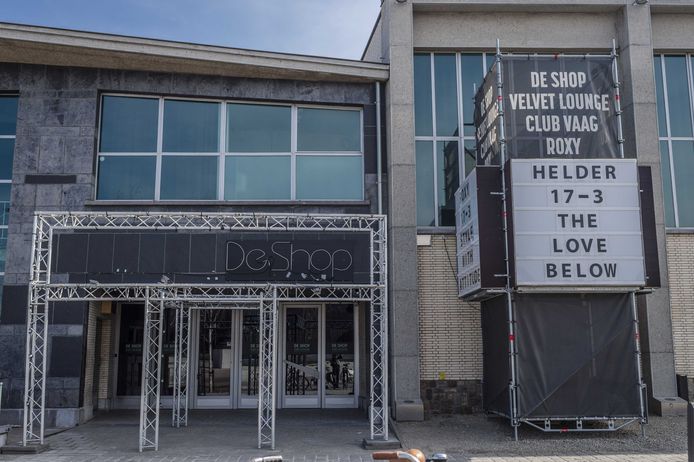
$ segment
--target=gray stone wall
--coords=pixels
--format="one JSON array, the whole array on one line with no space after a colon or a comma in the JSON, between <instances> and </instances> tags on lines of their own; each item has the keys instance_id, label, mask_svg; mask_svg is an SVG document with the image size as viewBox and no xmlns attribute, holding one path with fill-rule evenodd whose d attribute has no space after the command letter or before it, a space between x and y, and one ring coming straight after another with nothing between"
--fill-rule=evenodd
<instances>
[{"instance_id":1,"label":"gray stone wall","mask_svg":"<svg viewBox=\"0 0 694 462\"><path fill-rule=\"evenodd\" d=\"M2 406L8 420L19 420L24 382L24 357L27 285L29 277L33 216L35 211L82 210L259 211L346 213L377 213L375 92L373 84L252 79L178 74L11 64L0 64L0 92L19 92L19 100L4 293L0 316L0 378L5 384ZM296 203L270 206L249 203L241 204L217 203L213 204L140 206L88 204L94 197L97 129L99 98L101 92L118 92L155 95L274 101L303 103L360 105L364 108L365 182L366 201L352 205L323 203L317 204ZM83 405L80 395L84 365L83 337L86 333L86 303L69 303L52 311L50 328L47 407L64 409L48 413L48 425L77 423L77 409ZM27 175L43 175L42 184L27 183ZM75 175L68 184L59 175ZM70 364L60 364L68 352Z\"/></svg>"},{"instance_id":2,"label":"gray stone wall","mask_svg":"<svg viewBox=\"0 0 694 462\"><path fill-rule=\"evenodd\" d=\"M433 415L442 414L469 414L482 412L482 382L479 380L422 380L420 386L422 394L422 399L424 408L425 418L429 418Z\"/></svg>"}]
</instances>

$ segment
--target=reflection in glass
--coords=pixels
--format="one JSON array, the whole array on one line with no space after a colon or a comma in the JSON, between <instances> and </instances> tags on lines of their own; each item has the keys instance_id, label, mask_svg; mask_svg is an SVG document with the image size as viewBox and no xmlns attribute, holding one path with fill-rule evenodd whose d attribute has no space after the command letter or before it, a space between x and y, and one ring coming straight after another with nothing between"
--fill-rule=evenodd
<instances>
[{"instance_id":1,"label":"reflection in glass","mask_svg":"<svg viewBox=\"0 0 694 462\"><path fill-rule=\"evenodd\" d=\"M475 169L476 165L476 158L477 154L476 149L476 140L472 139L466 139L464 142L464 172L465 178Z\"/></svg>"},{"instance_id":2,"label":"reflection in glass","mask_svg":"<svg viewBox=\"0 0 694 462\"><path fill-rule=\"evenodd\" d=\"M416 206L418 226L435 226L434 172L433 149L433 143L429 141L416 141L416 195L417 201Z\"/></svg>"},{"instance_id":3,"label":"reflection in glass","mask_svg":"<svg viewBox=\"0 0 694 462\"><path fill-rule=\"evenodd\" d=\"M665 62L667 93L668 99L670 127L670 136L677 137L683 137L692 136L692 124L689 87L688 83L686 58L683 56L665 56Z\"/></svg>"},{"instance_id":4,"label":"reflection in glass","mask_svg":"<svg viewBox=\"0 0 694 462\"><path fill-rule=\"evenodd\" d=\"M236 156L228 155L225 161L225 200L287 200L291 199L291 155L279 156L272 155L254 156Z\"/></svg>"},{"instance_id":5,"label":"reflection in glass","mask_svg":"<svg viewBox=\"0 0 694 462\"><path fill-rule=\"evenodd\" d=\"M458 188L459 182L458 143L455 141L447 141L443 142L439 141L437 143L437 165L438 173L437 177L439 214L439 226L455 226L455 192Z\"/></svg>"},{"instance_id":6,"label":"reflection in glass","mask_svg":"<svg viewBox=\"0 0 694 462\"><path fill-rule=\"evenodd\" d=\"M188 153L203 152L218 152L219 132L219 103L196 101L164 100L163 137L163 152L184 152Z\"/></svg>"},{"instance_id":7,"label":"reflection in glass","mask_svg":"<svg viewBox=\"0 0 694 462\"><path fill-rule=\"evenodd\" d=\"M7 180L12 180L13 160L15 139L0 139L0 179Z\"/></svg>"},{"instance_id":8,"label":"reflection in glass","mask_svg":"<svg viewBox=\"0 0 694 462\"><path fill-rule=\"evenodd\" d=\"M432 126L432 102L431 69L431 59L430 54L414 54L414 94L415 116L415 136L431 136L433 131Z\"/></svg>"},{"instance_id":9,"label":"reflection in glass","mask_svg":"<svg viewBox=\"0 0 694 462\"><path fill-rule=\"evenodd\" d=\"M298 151L323 151L327 152L348 151L356 152L361 151L361 112L356 110L321 109L311 108L298 108L298 114L297 139Z\"/></svg>"},{"instance_id":10,"label":"reflection in glass","mask_svg":"<svg viewBox=\"0 0 694 462\"><path fill-rule=\"evenodd\" d=\"M16 135L16 125L18 102L18 96L0 96L0 135Z\"/></svg>"},{"instance_id":11,"label":"reflection in glass","mask_svg":"<svg viewBox=\"0 0 694 462\"><path fill-rule=\"evenodd\" d=\"M309 200L313 199L320 200L330 199L339 200L361 200L363 196L362 156L316 155L301 155L296 157L296 198L300 200Z\"/></svg>"},{"instance_id":12,"label":"reflection in glass","mask_svg":"<svg viewBox=\"0 0 694 462\"><path fill-rule=\"evenodd\" d=\"M694 197L694 182L690 179L694 170L694 141L672 141L672 149L673 169L675 176L675 189L677 201L677 210L680 227L694 227L694 201L690 199Z\"/></svg>"},{"instance_id":13,"label":"reflection in glass","mask_svg":"<svg viewBox=\"0 0 694 462\"><path fill-rule=\"evenodd\" d=\"M354 305L326 305L325 334L325 389L327 395L354 395L355 368L354 321Z\"/></svg>"},{"instance_id":14,"label":"reflection in glass","mask_svg":"<svg viewBox=\"0 0 694 462\"><path fill-rule=\"evenodd\" d=\"M663 137L667 137L667 128L666 111L662 73L662 65L660 56L656 56L654 59L654 69L656 88L658 119L659 136Z\"/></svg>"},{"instance_id":15,"label":"reflection in glass","mask_svg":"<svg viewBox=\"0 0 694 462\"><path fill-rule=\"evenodd\" d=\"M99 156L97 199L106 200L154 200L156 159L154 156Z\"/></svg>"},{"instance_id":16,"label":"reflection in glass","mask_svg":"<svg viewBox=\"0 0 694 462\"><path fill-rule=\"evenodd\" d=\"M0 272L4 273L5 269L6 256L7 242L7 238L8 228L0 228Z\"/></svg>"},{"instance_id":17,"label":"reflection in glass","mask_svg":"<svg viewBox=\"0 0 694 462\"><path fill-rule=\"evenodd\" d=\"M100 152L157 152L158 99L108 96L104 96L102 102L100 145Z\"/></svg>"},{"instance_id":18,"label":"reflection in glass","mask_svg":"<svg viewBox=\"0 0 694 462\"><path fill-rule=\"evenodd\" d=\"M456 73L456 58L455 54L434 54L435 80L436 110L436 130L438 136L458 136L458 109Z\"/></svg>"},{"instance_id":19,"label":"reflection in glass","mask_svg":"<svg viewBox=\"0 0 694 462\"><path fill-rule=\"evenodd\" d=\"M228 103L227 108L227 152L291 152L291 108L287 106L259 105L247 104L236 104Z\"/></svg>"},{"instance_id":20,"label":"reflection in glass","mask_svg":"<svg viewBox=\"0 0 694 462\"><path fill-rule=\"evenodd\" d=\"M241 395L254 396L258 394L259 366L259 314L255 311L243 310L242 340L241 384Z\"/></svg>"},{"instance_id":21,"label":"reflection in glass","mask_svg":"<svg viewBox=\"0 0 694 462\"><path fill-rule=\"evenodd\" d=\"M171 156L162 157L160 199L165 200L212 200L217 198L217 170L218 156Z\"/></svg>"},{"instance_id":22,"label":"reflection in glass","mask_svg":"<svg viewBox=\"0 0 694 462\"><path fill-rule=\"evenodd\" d=\"M662 185L664 197L665 209L665 218L667 227L672 227L676 226L674 211L673 195L672 190L672 180L668 145L668 141L660 141L661 164L662 180Z\"/></svg>"},{"instance_id":23,"label":"reflection in glass","mask_svg":"<svg viewBox=\"0 0 694 462\"><path fill-rule=\"evenodd\" d=\"M482 54L461 54L461 75L462 97L464 132L465 136L475 136L474 117L474 100L476 89L481 86L484 76L482 62Z\"/></svg>"},{"instance_id":24,"label":"reflection in glass","mask_svg":"<svg viewBox=\"0 0 694 462\"><path fill-rule=\"evenodd\" d=\"M232 364L231 323L232 310L200 310L199 348L198 359L198 396L230 395L230 377Z\"/></svg>"},{"instance_id":25,"label":"reflection in glass","mask_svg":"<svg viewBox=\"0 0 694 462\"><path fill-rule=\"evenodd\" d=\"M122 304L120 308L120 333L118 351L117 396L132 396L141 394L142 365L142 348L144 324L144 304ZM162 344L162 382L161 395L171 395L173 390L173 369L175 330L175 314L173 310L164 310L164 320Z\"/></svg>"},{"instance_id":26,"label":"reflection in glass","mask_svg":"<svg viewBox=\"0 0 694 462\"><path fill-rule=\"evenodd\" d=\"M287 307L286 312L286 319L285 380L285 395L316 395L318 391L319 374L318 367L318 310L314 308L299 308Z\"/></svg>"}]
</instances>

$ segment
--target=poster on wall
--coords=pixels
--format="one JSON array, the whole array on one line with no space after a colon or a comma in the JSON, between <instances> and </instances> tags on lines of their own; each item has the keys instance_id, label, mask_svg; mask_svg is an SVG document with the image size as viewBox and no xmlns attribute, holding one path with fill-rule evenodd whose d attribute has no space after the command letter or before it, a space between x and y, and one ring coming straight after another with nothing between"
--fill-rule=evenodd
<instances>
[{"instance_id":1,"label":"poster on wall","mask_svg":"<svg viewBox=\"0 0 694 462\"><path fill-rule=\"evenodd\" d=\"M620 158L618 138L618 123L614 101L613 61L611 57L549 57L505 56L502 61L504 116L507 158L544 158L565 159Z\"/></svg>"}]
</instances>

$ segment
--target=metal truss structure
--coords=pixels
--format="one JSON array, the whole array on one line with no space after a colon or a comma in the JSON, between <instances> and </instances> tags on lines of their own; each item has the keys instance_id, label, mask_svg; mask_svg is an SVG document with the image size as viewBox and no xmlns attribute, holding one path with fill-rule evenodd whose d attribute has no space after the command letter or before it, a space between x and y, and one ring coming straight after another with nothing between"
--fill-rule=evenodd
<instances>
[{"instance_id":1,"label":"metal truss structure","mask_svg":"<svg viewBox=\"0 0 694 462\"><path fill-rule=\"evenodd\" d=\"M199 308L258 309L260 314L260 339L258 427L258 447L275 447L275 407L276 403L278 303L285 301L346 301L370 303L370 395L369 418L371 439L388 439L387 237L386 218L379 215L272 214L89 212L37 212L34 219L28 311L23 439L23 445L43 443L44 433L49 301L116 301L143 302L145 306L145 322L143 340L143 362L139 441L139 449L158 449L162 365L161 360L164 314L166 309L175 310L174 388L172 426L187 426L189 377L190 311ZM51 277L52 241L55 233L77 231L139 230L215 232L221 230L355 232L369 233L370 239L370 284L295 283L219 284L175 284L166 282L147 284L53 283Z\"/></svg>"}]
</instances>

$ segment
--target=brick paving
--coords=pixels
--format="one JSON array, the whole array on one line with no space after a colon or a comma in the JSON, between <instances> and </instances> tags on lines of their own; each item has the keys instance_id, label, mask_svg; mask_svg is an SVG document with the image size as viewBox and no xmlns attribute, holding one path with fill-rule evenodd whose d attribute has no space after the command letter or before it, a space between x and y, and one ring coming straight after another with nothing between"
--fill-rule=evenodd
<instances>
[{"instance_id":1,"label":"brick paving","mask_svg":"<svg viewBox=\"0 0 694 462\"><path fill-rule=\"evenodd\" d=\"M169 412L162 413L159 451L139 453L137 449L137 412L117 412L98 417L87 424L47 437L51 450L38 455L0 455L0 461L111 462L151 461L166 462L245 462L254 457L276 454L281 454L285 460L295 462L371 462L370 452L362 449L359 444L368 433L368 426L363 414L349 410L285 410L279 412L277 423L277 451L256 450L256 413L252 411L193 411L189 427L177 429L168 426ZM396 432L407 447L419 447L428 455L434 452L447 452L451 462L662 462L687 461L685 418L652 418L643 438L637 425L615 433L545 434L529 428L522 428L519 442L514 441L509 426L502 420L476 415L464 416L435 417L422 423L398 423ZM21 437L16 429L11 435L13 440Z\"/></svg>"}]
</instances>

